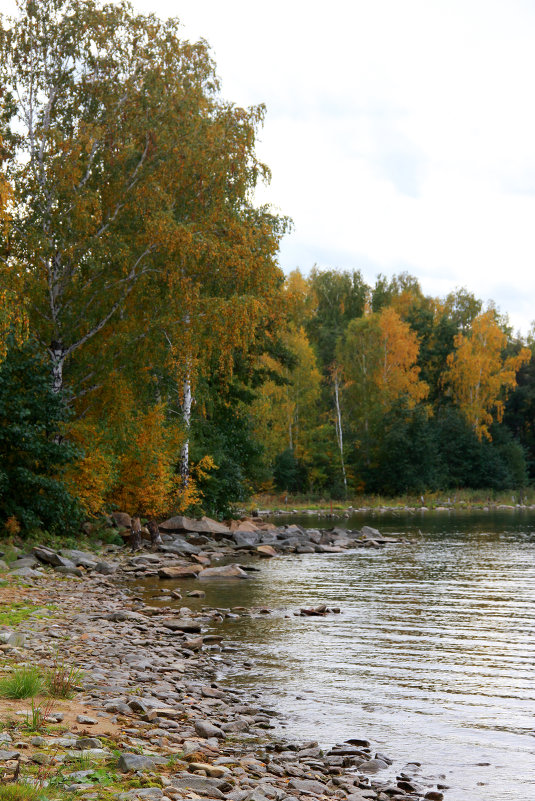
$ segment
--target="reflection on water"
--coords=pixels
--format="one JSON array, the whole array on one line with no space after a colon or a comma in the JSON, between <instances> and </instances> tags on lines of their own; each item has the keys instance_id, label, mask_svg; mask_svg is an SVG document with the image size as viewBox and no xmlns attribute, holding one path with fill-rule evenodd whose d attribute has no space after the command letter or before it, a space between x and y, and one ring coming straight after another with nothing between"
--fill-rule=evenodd
<instances>
[{"instance_id":1,"label":"reflection on water","mask_svg":"<svg viewBox=\"0 0 535 801\"><path fill-rule=\"evenodd\" d=\"M352 737L366 737L395 759L399 768L403 761L420 760L427 775L444 775L448 801L517 801L535 798L534 746L535 722L534 638L535 618L534 516L508 513L448 516L359 518L351 523L358 528L365 522L379 527L382 532L404 532L415 538L410 544L373 551L366 549L340 554L288 556L261 563L262 572L240 585L202 585L207 592L206 605L224 606L264 604L277 610L271 615L225 622L225 636L240 644L240 658L253 660L253 669L244 672L239 660L222 675L230 682L259 692L286 715L286 734L300 740L317 739L325 745ZM323 618L294 617L294 610L323 602L342 607L342 615ZM330 524L307 517L302 522L308 526Z\"/></svg>"}]
</instances>

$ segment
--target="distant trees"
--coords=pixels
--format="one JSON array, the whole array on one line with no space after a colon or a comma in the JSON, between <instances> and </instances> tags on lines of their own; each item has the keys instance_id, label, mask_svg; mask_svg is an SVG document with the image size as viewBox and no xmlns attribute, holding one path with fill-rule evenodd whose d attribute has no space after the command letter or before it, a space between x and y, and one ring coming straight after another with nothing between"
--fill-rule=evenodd
<instances>
[{"instance_id":1,"label":"distant trees","mask_svg":"<svg viewBox=\"0 0 535 801\"><path fill-rule=\"evenodd\" d=\"M322 376L321 393L314 410L315 424L310 418L308 460L303 460L288 438L272 441L271 458L278 487L329 492L337 496L363 490L390 493L465 486L498 489L527 482L525 443L533 447L529 423L519 420L519 409L529 410L527 381L531 351L511 338L506 326L494 309L482 312L482 302L465 290L456 290L443 299L425 297L416 279L405 273L390 279L379 276L374 287L366 286L360 274L330 272L313 271L307 280L295 273L288 279L288 289L308 334ZM522 441L501 423L507 419L508 397L511 410L516 409L515 425ZM521 407L516 399L517 374L521 380ZM282 403L272 404L279 416ZM262 442L269 442L267 433L261 433ZM279 450L273 463L273 447Z\"/></svg>"}]
</instances>

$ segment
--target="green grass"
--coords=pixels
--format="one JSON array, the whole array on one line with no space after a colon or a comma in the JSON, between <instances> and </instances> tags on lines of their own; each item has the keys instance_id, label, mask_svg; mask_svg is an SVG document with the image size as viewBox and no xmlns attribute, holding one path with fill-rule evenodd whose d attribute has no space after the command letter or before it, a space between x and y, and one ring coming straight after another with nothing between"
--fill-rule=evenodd
<instances>
[{"instance_id":1,"label":"green grass","mask_svg":"<svg viewBox=\"0 0 535 801\"><path fill-rule=\"evenodd\" d=\"M43 790L39 787L33 786L24 782L15 782L13 783L7 783L0 785L0 801L45 801L45 797L43 794Z\"/></svg>"},{"instance_id":2,"label":"green grass","mask_svg":"<svg viewBox=\"0 0 535 801\"><path fill-rule=\"evenodd\" d=\"M15 699L32 698L42 690L43 686L43 676L37 667L22 667L14 670L11 674L0 679L0 697Z\"/></svg>"},{"instance_id":3,"label":"green grass","mask_svg":"<svg viewBox=\"0 0 535 801\"><path fill-rule=\"evenodd\" d=\"M14 627L25 621L31 617L38 618L47 616L47 612L57 609L56 605L47 605L46 607L35 605L30 605L23 601L0 605L0 625Z\"/></svg>"}]
</instances>

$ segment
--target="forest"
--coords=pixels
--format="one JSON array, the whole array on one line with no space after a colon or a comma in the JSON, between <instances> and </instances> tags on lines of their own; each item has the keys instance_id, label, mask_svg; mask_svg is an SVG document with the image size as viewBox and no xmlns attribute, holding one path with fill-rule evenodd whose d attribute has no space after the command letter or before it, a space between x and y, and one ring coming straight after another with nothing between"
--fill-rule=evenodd
<instances>
[{"instance_id":1,"label":"forest","mask_svg":"<svg viewBox=\"0 0 535 801\"><path fill-rule=\"evenodd\" d=\"M305 493L333 499L351 499L362 493L396 494L441 489L522 490L535 479L535 339L514 334L505 314L460 288L441 298L426 296L416 278L406 273L366 280L360 270L314 269L286 273L277 253L292 220L254 202L255 186L271 177L268 166L257 160L256 145L266 108L241 108L223 99L208 44L182 40L178 21L140 15L126 2L107 4L85 0L19 1L17 18L0 18L0 522L10 536L38 528L54 533L77 528L82 520L118 508L150 518L186 512L225 516L257 492Z\"/></svg>"}]
</instances>

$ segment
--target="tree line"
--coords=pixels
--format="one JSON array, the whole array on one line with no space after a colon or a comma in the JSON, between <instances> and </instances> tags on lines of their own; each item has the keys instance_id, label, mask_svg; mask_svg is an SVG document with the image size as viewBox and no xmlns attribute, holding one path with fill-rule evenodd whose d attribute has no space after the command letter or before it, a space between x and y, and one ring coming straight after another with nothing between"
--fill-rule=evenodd
<instances>
[{"instance_id":1,"label":"tree line","mask_svg":"<svg viewBox=\"0 0 535 801\"><path fill-rule=\"evenodd\" d=\"M254 201L255 186L271 176L254 151L265 111L262 106L243 109L223 99L208 45L182 39L179 22L136 13L128 2L104 4L93 0L19 0L16 18L1 17L0 34L0 522L11 534L38 527L58 532L113 507L150 517L188 510L222 515L256 491L274 489L349 497L360 491L397 492L447 486L507 487L524 485L533 475L535 448L532 437L532 344L513 336L506 319L462 289L441 300L425 296L416 280L405 274L367 286L359 271L315 270L306 279L298 271L285 278L278 261L278 247L291 221Z\"/></svg>"}]
</instances>

